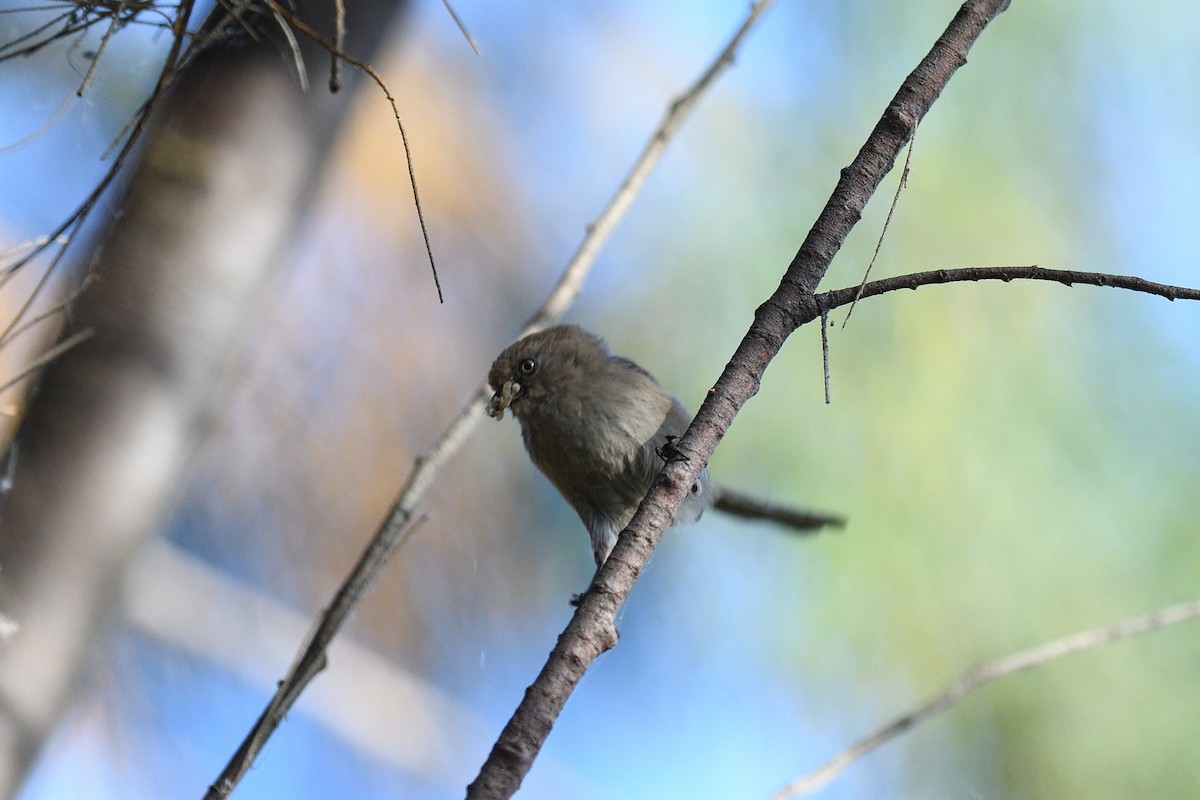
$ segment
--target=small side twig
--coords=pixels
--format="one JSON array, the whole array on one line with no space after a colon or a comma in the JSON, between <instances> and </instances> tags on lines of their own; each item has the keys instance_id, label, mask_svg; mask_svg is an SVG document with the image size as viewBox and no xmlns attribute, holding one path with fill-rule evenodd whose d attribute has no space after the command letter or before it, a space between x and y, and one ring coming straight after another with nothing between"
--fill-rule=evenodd
<instances>
[{"instance_id":1,"label":"small side twig","mask_svg":"<svg viewBox=\"0 0 1200 800\"><path fill-rule=\"evenodd\" d=\"M0 145L0 156L19 151L46 135L60 123L71 110L78 99L75 95L67 95L54 112L49 115L47 119L31 131L18 139Z\"/></svg>"},{"instance_id":2,"label":"small side twig","mask_svg":"<svg viewBox=\"0 0 1200 800\"><path fill-rule=\"evenodd\" d=\"M272 16L283 33L292 56L292 61L296 71L297 80L302 92L307 92L309 87L306 63L300 50L298 42L290 26L278 12L273 12ZM332 63L338 64L335 56Z\"/></svg>"},{"instance_id":3,"label":"small side twig","mask_svg":"<svg viewBox=\"0 0 1200 800\"><path fill-rule=\"evenodd\" d=\"M996 280L1007 282L1018 280L1048 281L1071 287L1077 284L1129 290L1163 297L1169 300L1200 300L1200 289L1153 282L1139 277L1084 271L1045 268L1035 265L1015 266L969 267L934 270L898 276L870 282L860 286L828 291L815 296L818 307L826 312L840 306L853 303L862 298L871 297L902 289L914 290L923 286L961 282Z\"/></svg>"},{"instance_id":4,"label":"small side twig","mask_svg":"<svg viewBox=\"0 0 1200 800\"><path fill-rule=\"evenodd\" d=\"M44 367L52 361L92 336L94 332L90 327L79 331L72 335L62 340L38 357L13 377L0 384L0 395L19 383L31 374Z\"/></svg>"},{"instance_id":5,"label":"small side twig","mask_svg":"<svg viewBox=\"0 0 1200 800\"><path fill-rule=\"evenodd\" d=\"M967 695L1000 678L1045 664L1062 657L1200 618L1200 600L1174 606L1109 626L1074 633L982 665L968 672L925 703L901 715L844 749L822 765L790 783L773 796L771 800L781 800L820 789L855 761L919 723L950 707Z\"/></svg>"},{"instance_id":6,"label":"small side twig","mask_svg":"<svg viewBox=\"0 0 1200 800\"><path fill-rule=\"evenodd\" d=\"M443 0L443 4L454 22L476 55L481 57L483 54L481 49L478 44L454 9L449 0Z\"/></svg>"},{"instance_id":7,"label":"small side twig","mask_svg":"<svg viewBox=\"0 0 1200 800\"><path fill-rule=\"evenodd\" d=\"M331 53L329 88L332 93L338 92L341 88L340 59L338 54L344 52L345 24L345 9L344 0L334 0L335 18L335 24L333 46L335 52Z\"/></svg>"},{"instance_id":8,"label":"small side twig","mask_svg":"<svg viewBox=\"0 0 1200 800\"><path fill-rule=\"evenodd\" d=\"M798 533L813 534L825 527L843 528L846 523L845 517L775 503L723 486L718 486L714 507L724 513L743 518L769 521L791 528Z\"/></svg>"},{"instance_id":9,"label":"small side twig","mask_svg":"<svg viewBox=\"0 0 1200 800\"><path fill-rule=\"evenodd\" d=\"M50 318L68 312L78 298L93 283L93 276L87 276L80 283L65 299L14 328L10 328L0 335L0 350L8 346L18 337Z\"/></svg>"},{"instance_id":10,"label":"small side twig","mask_svg":"<svg viewBox=\"0 0 1200 800\"><path fill-rule=\"evenodd\" d=\"M568 263L555 291L526 324L525 334L545 326L562 315L578 295L584 278L601 245L623 217L678 130L698 101L722 72L729 67L746 36L775 0L759 0L753 3L739 28L701 75L678 97L673 101L604 211L588 227L588 233Z\"/></svg>"},{"instance_id":11,"label":"small side twig","mask_svg":"<svg viewBox=\"0 0 1200 800\"><path fill-rule=\"evenodd\" d=\"M121 0L112 15L109 26L105 31L95 52L91 59L89 66L76 92L76 97L82 97L96 70L107 46L109 41L122 22L121 17L127 6L127 0Z\"/></svg>"},{"instance_id":12,"label":"small side twig","mask_svg":"<svg viewBox=\"0 0 1200 800\"><path fill-rule=\"evenodd\" d=\"M877 259L887 232L889 228L901 194L907 185L915 139L915 131L908 144L904 166L878 239L871 259L864 273L859 286L860 294L855 297L842 324L843 330L848 323L857 302L861 297L861 292Z\"/></svg>"},{"instance_id":13,"label":"small side twig","mask_svg":"<svg viewBox=\"0 0 1200 800\"><path fill-rule=\"evenodd\" d=\"M23 304L0 335L0 340L7 339L21 323L63 258L83 222L90 214L107 188L115 179L138 141L152 110L176 77L185 40L184 28L196 0L180 0L172 20L173 39L160 71L154 90L135 114L132 122L128 127L128 136L118 150L113 163L91 192L72 214L26 253L0 268L0 286L4 285L15 273L55 243L61 244L38 282L27 296Z\"/></svg>"},{"instance_id":14,"label":"small side twig","mask_svg":"<svg viewBox=\"0 0 1200 800\"><path fill-rule=\"evenodd\" d=\"M824 391L824 401L826 405L831 405L831 384L829 360L828 321L828 311L822 307L820 315L820 328L822 351L823 381Z\"/></svg>"},{"instance_id":15,"label":"small side twig","mask_svg":"<svg viewBox=\"0 0 1200 800\"><path fill-rule=\"evenodd\" d=\"M389 88L377 71L368 64L343 52L336 44L325 39L322 35L274 0L265 0L267 7L284 19L297 30L326 49L335 60L340 59L350 64L370 77L384 95L392 110L401 138L414 204L439 302L444 304L444 298L431 245L428 229L419 195L414 165L406 130L401 118L397 103Z\"/></svg>"}]
</instances>

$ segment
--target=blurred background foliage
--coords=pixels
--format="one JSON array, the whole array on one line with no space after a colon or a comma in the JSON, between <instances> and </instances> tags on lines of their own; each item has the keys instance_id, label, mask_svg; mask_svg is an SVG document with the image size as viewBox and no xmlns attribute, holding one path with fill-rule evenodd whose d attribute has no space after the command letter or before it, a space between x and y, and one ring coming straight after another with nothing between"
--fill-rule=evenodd
<instances>
[{"instance_id":1,"label":"blurred background foliage","mask_svg":"<svg viewBox=\"0 0 1200 800\"><path fill-rule=\"evenodd\" d=\"M1186 304L1101 289L1002 283L936 287L869 300L830 319L832 405L823 404L818 330L793 336L712 460L722 481L850 516L848 530L806 541L715 516L667 537L620 618L621 646L601 659L569 703L521 797L761 797L985 659L1197 596L1200 555L1192 493L1200 470L1197 407L1200 313ZM361 93L290 269L270 292L220 391L220 407L166 538L204 564L253 588L237 626L217 616L225 606L194 597L178 642L126 621L107 640L87 687L21 798L198 797L257 715L299 641L260 622L275 603L309 618L321 608L378 523L406 473L538 303L669 101L696 75L740 19L746 3L497 4L457 0L455 6L485 52L474 57L438 2L418 3L380 69L405 117L447 301L439 306L424 260L396 129L378 92ZM1192 3L1016 2L985 34L917 134L910 177L873 272L877 277L940 267L1039 263L1197 286L1194 233L1200 198L1200 58ZM596 330L696 408L894 90L958 8L956 2L821 1L780 3L683 131L601 258L569 319ZM360 745L299 703L235 797L458 797L571 613L565 600L588 582L592 564L581 525L521 452L516 423L486 424L442 475L426 506L430 518L361 606L349 637L439 692L468 722L400 713L382 722L440 745L432 764ZM1200 629L1183 627L1067 659L992 686L861 762L826 791L826 797L1200 797ZM164 41L129 30L105 59L91 94L35 141L0 154L0 234L9 246L54 227L103 167L96 159L136 104ZM79 52L56 48L0 68L3 142L15 142L48 119L79 82ZM876 244L898 169L837 258L824 287L856 284ZM234 662L186 644L188 621L237 634ZM361 685L335 702L351 730L387 699Z\"/></svg>"}]
</instances>

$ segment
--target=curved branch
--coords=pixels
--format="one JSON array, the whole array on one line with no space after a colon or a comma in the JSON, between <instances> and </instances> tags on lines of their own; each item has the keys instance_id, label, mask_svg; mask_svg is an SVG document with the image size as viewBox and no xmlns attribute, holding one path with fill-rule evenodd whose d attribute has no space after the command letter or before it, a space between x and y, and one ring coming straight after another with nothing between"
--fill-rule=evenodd
<instances>
[{"instance_id":1,"label":"curved branch","mask_svg":"<svg viewBox=\"0 0 1200 800\"><path fill-rule=\"evenodd\" d=\"M969 281L997 280L1008 282L1015 280L1030 280L1054 282L1070 287L1077 284L1130 290L1159 296L1171 300L1200 300L1200 289L1157 283L1137 277L1094 272L1044 268L1036 265L1023 266L973 267L933 270L882 279L857 286L824 292L816 296L817 305L824 312L855 302L859 298L871 297L902 289L914 290L922 286Z\"/></svg>"},{"instance_id":2,"label":"curved branch","mask_svg":"<svg viewBox=\"0 0 1200 800\"><path fill-rule=\"evenodd\" d=\"M344 9L340 3L335 7L335 41L330 41L286 8L273 0L263 0L266 5L277 16L328 51L331 57L330 92L338 91L342 83L337 67L340 61L345 61L360 70L372 79L390 105L399 132L417 219L419 224L439 303L445 303L418 188L413 159L406 129L400 115L397 101L381 75L369 64L344 52L339 37L344 36Z\"/></svg>"},{"instance_id":3,"label":"curved branch","mask_svg":"<svg viewBox=\"0 0 1200 800\"><path fill-rule=\"evenodd\" d=\"M1008 0L967 0L929 53L905 80L851 165L842 170L837 186L773 294L756 312L753 324L683 437L675 444L682 458L668 462L589 588L545 664L501 734L475 781L468 788L467 797L476 800L511 797L528 771L566 701L593 661L616 642L615 617L686 493L744 403L757 392L763 371L795 328L822 315L812 294L837 252L901 150L955 71L966 62L966 52Z\"/></svg>"},{"instance_id":4,"label":"curved branch","mask_svg":"<svg viewBox=\"0 0 1200 800\"><path fill-rule=\"evenodd\" d=\"M1171 607L1110 626L1078 632L982 665L968 672L940 693L920 706L901 715L843 750L819 767L790 783L773 796L771 800L781 800L820 789L858 759L922 721L948 708L970 693L997 679L1042 665L1058 658L1195 619L1200 618L1200 600Z\"/></svg>"}]
</instances>

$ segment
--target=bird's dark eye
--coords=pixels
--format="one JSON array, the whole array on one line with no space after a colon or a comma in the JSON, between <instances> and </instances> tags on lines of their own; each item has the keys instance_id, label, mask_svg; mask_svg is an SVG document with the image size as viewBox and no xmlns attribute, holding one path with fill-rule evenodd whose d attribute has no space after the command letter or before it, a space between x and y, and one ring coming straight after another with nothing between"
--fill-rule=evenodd
<instances>
[{"instance_id":1,"label":"bird's dark eye","mask_svg":"<svg viewBox=\"0 0 1200 800\"><path fill-rule=\"evenodd\" d=\"M531 375L537 370L537 360L529 358L522 361L519 365L519 370L522 375Z\"/></svg>"}]
</instances>

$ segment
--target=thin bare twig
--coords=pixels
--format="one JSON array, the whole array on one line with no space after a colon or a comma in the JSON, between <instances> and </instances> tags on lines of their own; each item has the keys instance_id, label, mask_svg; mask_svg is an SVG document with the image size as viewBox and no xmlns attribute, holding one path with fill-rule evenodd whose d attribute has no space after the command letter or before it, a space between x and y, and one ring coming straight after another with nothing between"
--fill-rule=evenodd
<instances>
[{"instance_id":1,"label":"thin bare twig","mask_svg":"<svg viewBox=\"0 0 1200 800\"><path fill-rule=\"evenodd\" d=\"M75 11L66 11L50 19L29 32L13 38L0 45L0 61L19 56L29 56L56 39L66 36L90 26L91 22L80 25L75 25L70 22ZM56 27L59 22L68 22L64 27L44 40L25 46L25 42L35 38L44 32Z\"/></svg>"},{"instance_id":2,"label":"thin bare twig","mask_svg":"<svg viewBox=\"0 0 1200 800\"><path fill-rule=\"evenodd\" d=\"M362 596L368 591L392 556L414 532L408 524L444 464L457 453L480 421L492 390L482 384L433 445L417 460L385 519L319 619L310 641L303 643L288 675L280 684L278 690L224 770L205 795L206 800L227 798L307 684L323 667L325 646L339 631ZM523 332L528 333L559 318L572 303L604 243L628 209L689 112L733 56L751 24L760 17L768 2L756 3L742 28L699 78L682 96L671 103L662 121L599 216L588 226L582 241L539 310L529 320Z\"/></svg>"},{"instance_id":3,"label":"thin bare twig","mask_svg":"<svg viewBox=\"0 0 1200 800\"><path fill-rule=\"evenodd\" d=\"M419 196L414 164L406 130L401 118L397 103L390 90L376 70L368 64L343 52L339 48L274 0L265 0L266 5L275 13L282 17L303 34L329 51L332 57L343 60L365 73L376 83L390 105L401 137L414 204L437 294L440 304L444 299L421 202Z\"/></svg>"},{"instance_id":4,"label":"thin bare twig","mask_svg":"<svg viewBox=\"0 0 1200 800\"><path fill-rule=\"evenodd\" d=\"M861 289L866 283L870 273L877 259L887 232L889 228L901 194L907 185L915 139L915 131L913 137L909 140L904 166L878 239L872 256L860 282L860 293L852 303L842 324L843 330L850 319L857 302L861 297Z\"/></svg>"},{"instance_id":5,"label":"thin bare twig","mask_svg":"<svg viewBox=\"0 0 1200 800\"><path fill-rule=\"evenodd\" d=\"M31 239L17 244L0 251L0 259L4 259L39 248L44 248L52 242L49 236L38 236ZM61 236L55 243L60 244L65 244L67 240Z\"/></svg>"},{"instance_id":6,"label":"thin bare twig","mask_svg":"<svg viewBox=\"0 0 1200 800\"><path fill-rule=\"evenodd\" d=\"M55 268L60 261L67 245L63 245L29 292L16 312L0 334L0 346L12 339L15 331L22 327L22 322L33 306L40 295L48 284ZM0 275L0 289L4 286L15 273L8 272ZM65 236L69 241L77 228L73 230Z\"/></svg>"},{"instance_id":7,"label":"thin bare twig","mask_svg":"<svg viewBox=\"0 0 1200 800\"><path fill-rule=\"evenodd\" d=\"M843 750L821 766L790 783L773 796L771 800L781 800L819 790L858 759L919 723L955 704L965 696L1000 678L1045 664L1062 657L1200 618L1200 600L1174 606L1109 626L1074 633L982 665L968 672L925 703L901 715Z\"/></svg>"},{"instance_id":8,"label":"thin bare twig","mask_svg":"<svg viewBox=\"0 0 1200 800\"><path fill-rule=\"evenodd\" d=\"M68 296L68 297L17 327L9 330L0 339L0 349L9 346L11 342L40 323L54 316L67 312L78 298L92 282L94 276L87 276L80 283Z\"/></svg>"},{"instance_id":9,"label":"thin bare twig","mask_svg":"<svg viewBox=\"0 0 1200 800\"><path fill-rule=\"evenodd\" d=\"M960 282L995 280L1006 282L1017 280L1029 280L1055 282L1070 287L1077 284L1129 290L1163 297L1169 300L1200 300L1200 290L1192 288L1159 283L1137 277L1094 272L1045 268L1035 265L1020 266L970 267L935 270L898 276L870 282L859 286L823 292L815 297L818 306L825 312L860 299L902 289L915 289L922 286Z\"/></svg>"},{"instance_id":10,"label":"thin bare twig","mask_svg":"<svg viewBox=\"0 0 1200 800\"><path fill-rule=\"evenodd\" d=\"M553 293L527 323L526 333L542 328L562 315L578 295L587 270L602 244L624 215L679 128L695 105L720 74L733 63L734 57L746 36L766 11L774 4L774 0L760 0L752 4L742 24L710 65L687 90L673 101L609 204L601 214L588 228L589 232L569 262Z\"/></svg>"},{"instance_id":11,"label":"thin bare twig","mask_svg":"<svg viewBox=\"0 0 1200 800\"><path fill-rule=\"evenodd\" d=\"M831 383L829 363L828 318L828 311L822 310L820 317L820 327L822 351L823 380L824 394L824 401L826 405L831 404Z\"/></svg>"},{"instance_id":12,"label":"thin bare twig","mask_svg":"<svg viewBox=\"0 0 1200 800\"><path fill-rule=\"evenodd\" d=\"M356 605L368 586L354 588L348 593L339 590L329 610L318 620L294 658L284 679L280 681L278 689L247 737L242 742L226 769L214 784L208 788L205 798L224 798L229 796L240 778L251 766L254 758L283 719L288 709L295 703L304 687L324 669L327 663L326 650L338 630L325 624L328 615L335 609ZM428 519L423 515L405 526L404 539Z\"/></svg>"},{"instance_id":13,"label":"thin bare twig","mask_svg":"<svg viewBox=\"0 0 1200 800\"><path fill-rule=\"evenodd\" d=\"M0 287L14 273L39 255L53 243L62 242L43 274L20 308L0 335L0 341L7 339L24 318L64 257L79 228L94 208L107 187L113 182L139 139L150 113L160 98L175 78L185 37L185 24L191 13L195 0L181 0L172 23L173 39L153 90L136 114L128 136L118 152L111 166L89 195L66 220L44 238L44 242L36 246L12 263L0 268Z\"/></svg>"},{"instance_id":14,"label":"thin bare twig","mask_svg":"<svg viewBox=\"0 0 1200 800\"><path fill-rule=\"evenodd\" d=\"M741 492L719 484L715 492L714 508L730 515L746 519L770 521L789 528L796 532L804 534L816 534L826 527L843 528L847 522L844 517L772 502L759 497Z\"/></svg>"},{"instance_id":15,"label":"thin bare twig","mask_svg":"<svg viewBox=\"0 0 1200 800\"><path fill-rule=\"evenodd\" d=\"M481 57L483 54L481 49L478 44L454 9L449 0L443 0L443 4L454 22L476 55Z\"/></svg>"},{"instance_id":16,"label":"thin bare twig","mask_svg":"<svg viewBox=\"0 0 1200 800\"><path fill-rule=\"evenodd\" d=\"M15 376L0 384L0 395L26 378L66 352L92 336L94 331L90 328L86 328L62 340L38 357Z\"/></svg>"},{"instance_id":17,"label":"thin bare twig","mask_svg":"<svg viewBox=\"0 0 1200 800\"><path fill-rule=\"evenodd\" d=\"M134 111L114 136L99 158L100 161L108 160L122 145L128 133L149 116L150 98Z\"/></svg>"},{"instance_id":18,"label":"thin bare twig","mask_svg":"<svg viewBox=\"0 0 1200 800\"><path fill-rule=\"evenodd\" d=\"M0 61L29 56L58 41L84 32L108 18L110 25L93 60L93 67L104 47L104 42L119 28L129 25L140 24L155 27L169 27L171 19L156 3L133 0L106 2L94 2L90 0L64 0L46 5L0 9L0 14L19 14L25 12L49 12L67 9L42 22L31 30L0 43ZM161 17L162 21L149 22L137 18L144 11ZM91 76L91 68L77 93L81 95Z\"/></svg>"},{"instance_id":19,"label":"thin bare twig","mask_svg":"<svg viewBox=\"0 0 1200 800\"><path fill-rule=\"evenodd\" d=\"M121 0L117 7L112 13L110 24L103 35L95 53L92 57L87 71L76 92L76 97L82 97L97 68L109 41L121 23L121 13L126 10L126 0Z\"/></svg>"},{"instance_id":20,"label":"thin bare twig","mask_svg":"<svg viewBox=\"0 0 1200 800\"><path fill-rule=\"evenodd\" d=\"M35 129L18 139L0 146L0 156L17 151L25 147L44 136L62 121L78 99L76 96L68 94L53 113Z\"/></svg>"},{"instance_id":21,"label":"thin bare twig","mask_svg":"<svg viewBox=\"0 0 1200 800\"><path fill-rule=\"evenodd\" d=\"M290 26L277 11L273 11L272 16L278 25L285 38L292 56L292 60L296 73L298 83L302 92L308 93L309 85L306 64L298 42ZM332 57L333 64L338 64L337 57Z\"/></svg>"},{"instance_id":22,"label":"thin bare twig","mask_svg":"<svg viewBox=\"0 0 1200 800\"><path fill-rule=\"evenodd\" d=\"M334 51L331 55L329 87L331 92L335 93L339 91L342 84L340 70L340 59L337 54L344 51L345 28L345 9L344 0L334 0L335 18L335 23L333 45Z\"/></svg>"}]
</instances>

